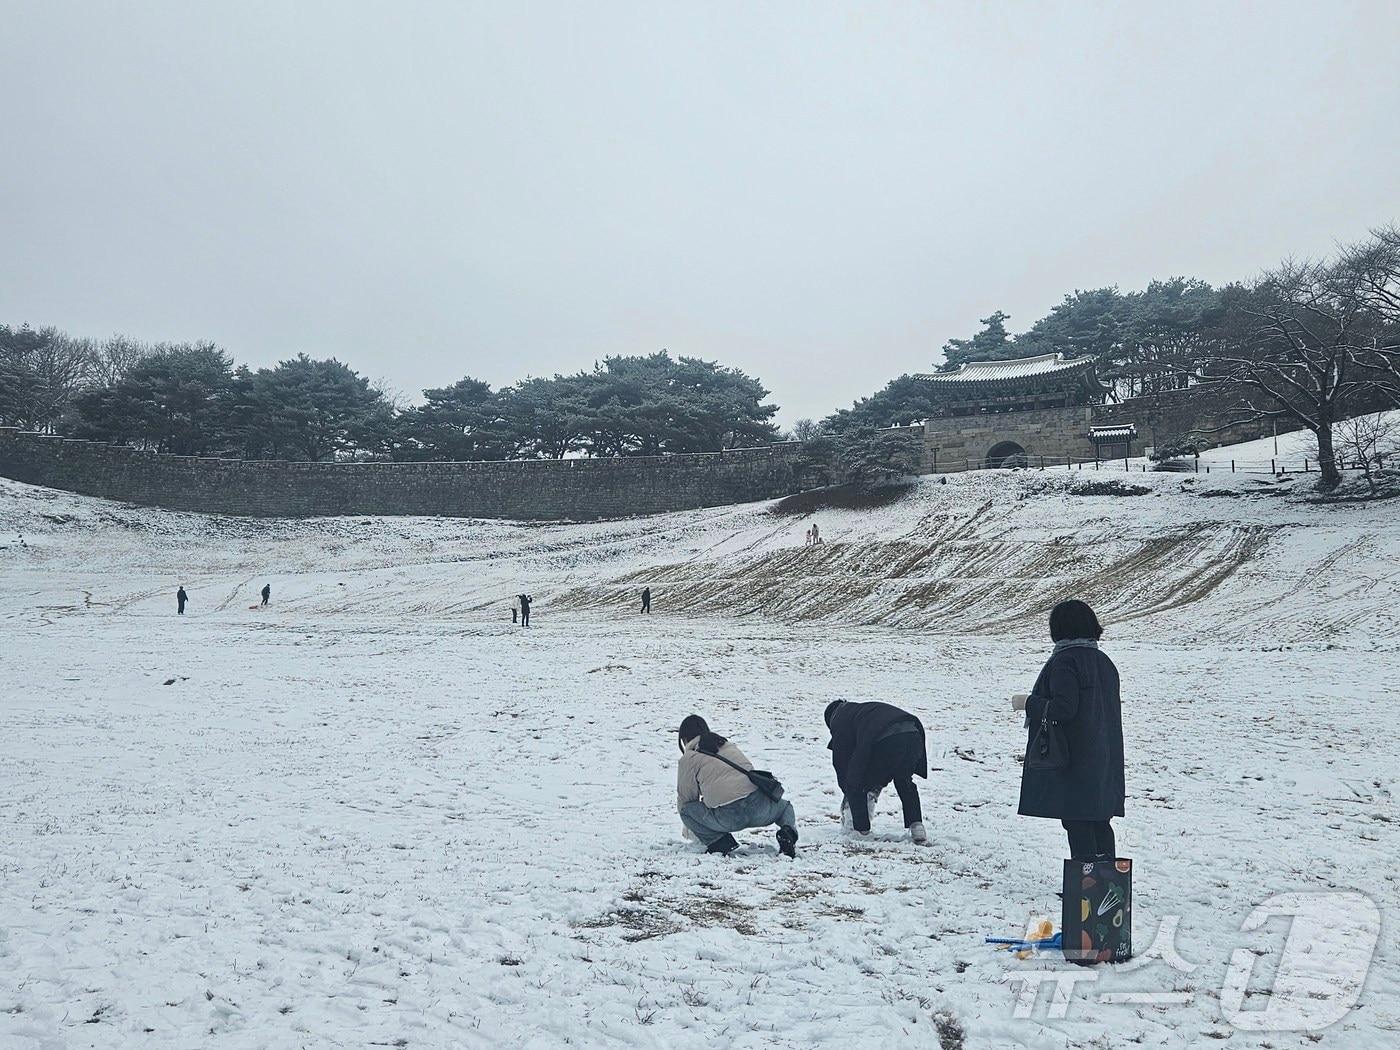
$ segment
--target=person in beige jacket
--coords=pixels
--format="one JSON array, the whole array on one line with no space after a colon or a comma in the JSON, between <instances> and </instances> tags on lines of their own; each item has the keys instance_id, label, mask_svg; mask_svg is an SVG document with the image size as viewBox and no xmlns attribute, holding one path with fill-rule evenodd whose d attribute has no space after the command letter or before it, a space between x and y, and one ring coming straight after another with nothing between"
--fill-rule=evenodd
<instances>
[{"instance_id":1,"label":"person in beige jacket","mask_svg":"<svg viewBox=\"0 0 1400 1050\"><path fill-rule=\"evenodd\" d=\"M777 842L781 853L793 858L798 837L793 806L785 799L772 799L755 785L746 773L754 766L736 745L710 730L705 720L697 715L690 715L679 725L678 742L681 753L678 765L677 797L679 814L686 830L705 846L707 853L727 854L739 846L732 833L738 830L778 825Z\"/></svg>"}]
</instances>

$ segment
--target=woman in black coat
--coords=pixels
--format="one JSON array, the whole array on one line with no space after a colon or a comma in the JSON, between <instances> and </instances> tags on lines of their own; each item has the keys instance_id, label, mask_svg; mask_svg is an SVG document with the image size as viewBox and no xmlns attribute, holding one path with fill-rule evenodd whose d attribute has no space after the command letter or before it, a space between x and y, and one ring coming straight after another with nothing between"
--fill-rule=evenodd
<instances>
[{"instance_id":1,"label":"woman in black coat","mask_svg":"<svg viewBox=\"0 0 1400 1050\"><path fill-rule=\"evenodd\" d=\"M1061 601L1050 613L1050 631L1055 649L1041 671L1026 701L1028 735L1027 762L1023 764L1019 814L1060 819L1068 834L1071 859L1113 858L1117 852L1110 818L1123 815L1125 798L1124 757L1118 668L1098 646L1103 629L1090 607L1080 600ZM1057 724L1067 744L1068 762L1064 768L1032 768L1029 759L1035 738L1045 717Z\"/></svg>"},{"instance_id":2,"label":"woman in black coat","mask_svg":"<svg viewBox=\"0 0 1400 1050\"><path fill-rule=\"evenodd\" d=\"M854 703L834 700L825 710L825 721L832 735L828 747L843 795L843 824L864 836L870 833L870 810L883 787L893 782L901 802L905 823L915 844L927 845L929 840L923 824L919 793L911 777L928 778L924 728L917 717L894 706L878 702Z\"/></svg>"}]
</instances>

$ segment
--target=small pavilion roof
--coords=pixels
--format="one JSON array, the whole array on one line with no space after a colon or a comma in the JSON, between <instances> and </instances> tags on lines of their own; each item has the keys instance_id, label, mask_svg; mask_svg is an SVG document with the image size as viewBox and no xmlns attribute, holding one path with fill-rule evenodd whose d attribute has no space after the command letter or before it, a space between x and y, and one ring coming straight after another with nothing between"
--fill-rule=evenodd
<instances>
[{"instance_id":1,"label":"small pavilion roof","mask_svg":"<svg viewBox=\"0 0 1400 1050\"><path fill-rule=\"evenodd\" d=\"M1096 443L1116 443L1124 441L1136 436L1137 432L1135 424L1122 424L1124 425L1100 426L1091 426L1089 432L1090 441Z\"/></svg>"}]
</instances>

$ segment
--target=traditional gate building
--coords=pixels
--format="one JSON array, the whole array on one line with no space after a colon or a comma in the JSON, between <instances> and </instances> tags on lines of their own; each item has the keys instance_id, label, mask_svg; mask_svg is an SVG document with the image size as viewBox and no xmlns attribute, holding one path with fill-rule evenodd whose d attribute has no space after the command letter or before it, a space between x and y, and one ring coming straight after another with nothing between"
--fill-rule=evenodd
<instances>
[{"instance_id":1,"label":"traditional gate building","mask_svg":"<svg viewBox=\"0 0 1400 1050\"><path fill-rule=\"evenodd\" d=\"M983 467L1010 467L1036 465L1043 456L1049 460L1093 456L1088 440L1093 405L1103 403L1109 391L1096 377L1093 358L1068 358L1056 353L1021 359L966 362L953 371L917 375L930 389L936 412L925 423L925 457L928 470L935 472Z\"/></svg>"},{"instance_id":2,"label":"traditional gate building","mask_svg":"<svg viewBox=\"0 0 1400 1050\"><path fill-rule=\"evenodd\" d=\"M1056 353L1012 360L967 362L952 371L921 374L914 377L928 384L934 411L923 424L909 429L912 438L922 437L920 467L925 474L991 467L1033 466L1117 459L1141 455L1154 446L1189 439L1204 447L1265 436L1267 427L1239 397L1208 385L1110 403L1111 388L1097 378L1093 357L1070 358Z\"/></svg>"}]
</instances>

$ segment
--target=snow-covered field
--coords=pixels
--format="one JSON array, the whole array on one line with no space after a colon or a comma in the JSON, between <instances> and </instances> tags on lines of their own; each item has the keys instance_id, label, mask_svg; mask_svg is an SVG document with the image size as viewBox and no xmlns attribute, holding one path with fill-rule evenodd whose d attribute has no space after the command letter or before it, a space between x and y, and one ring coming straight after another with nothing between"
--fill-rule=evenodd
<instances>
[{"instance_id":1,"label":"snow-covered field","mask_svg":"<svg viewBox=\"0 0 1400 1050\"><path fill-rule=\"evenodd\" d=\"M1308 472L1316 473L1319 469L1316 437L1306 429L1289 429L1261 439L1224 445L1202 451L1197 457L1178 457L1184 462L1198 466L1200 471L1213 474L1237 472L1247 473ZM1099 465L1102 472L1135 472L1152 471L1156 464L1146 456L1136 456L1126 461L1119 459L1105 461ZM1345 438L1347 424L1339 424L1334 433L1337 455L1342 462L1356 464L1358 457ZM1369 454L1380 453L1390 466L1400 461L1400 452L1391 438L1381 437ZM1400 426L1400 410L1390 410L1362 419L1376 419L1391 430ZM1092 462L1071 468L1077 471L1095 467Z\"/></svg>"},{"instance_id":2,"label":"snow-covered field","mask_svg":"<svg viewBox=\"0 0 1400 1050\"><path fill-rule=\"evenodd\" d=\"M892 1047L1386 1047L1400 1044L1395 699L1400 663L1400 531L1396 503L1321 507L1273 478L979 472L930 482L883 509L818 513L826 545L802 547L807 518L774 516L763 504L604 524L537 526L403 518L256 523L141 510L0 482L0 801L0 1047ZM1014 816L1023 732L1005 697L1026 688L1047 651L1042 619L1055 599L1087 596L1109 625L1106 647L1123 672L1130 797L1119 852L1135 859L1135 936L1143 964L1083 971L1053 957L1020 960L982 945L1057 910L1063 835L1057 824ZM696 710L787 783L803 835L796 863L778 858L770 835L747 833L743 853L716 859L681 841L674 806L675 725ZM883 800L873 841L842 837L821 712L834 699L891 699L919 713L929 730L931 775L921 786L932 847L905 841L892 798ZM1370 900L1383 916L1379 947L1356 1006L1320 1032L1252 1031L1284 957L1287 917L1241 932L1253 909L1288 892L1322 903L1344 936L1307 944L1302 1006L1346 1000L1348 944L1365 943ZM1058 1008L1047 985L1030 1004L1027 981L1090 974ZM1254 960L1241 1015L1222 992L1228 970ZM523 589L536 596L534 627L511 628L507 597ZM188 616L175 618L173 592L182 581L192 597ZM642 584L653 587L655 615L634 613ZM263 581L274 586L270 609L251 609Z\"/></svg>"}]
</instances>

